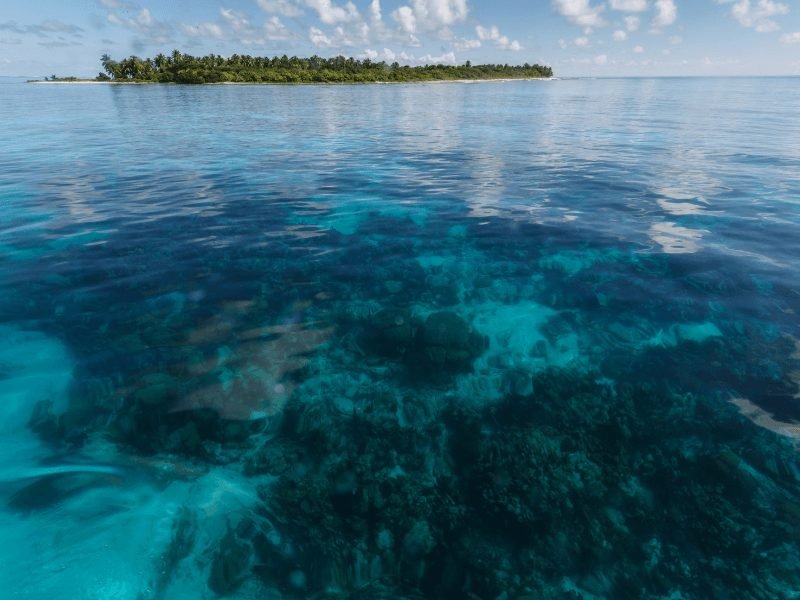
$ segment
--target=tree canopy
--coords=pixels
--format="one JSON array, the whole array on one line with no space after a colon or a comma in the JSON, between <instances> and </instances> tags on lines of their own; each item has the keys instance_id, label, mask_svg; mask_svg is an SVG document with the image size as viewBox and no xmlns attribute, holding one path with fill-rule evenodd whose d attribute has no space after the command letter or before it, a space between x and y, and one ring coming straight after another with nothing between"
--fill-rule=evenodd
<instances>
[{"instance_id":1,"label":"tree canopy","mask_svg":"<svg viewBox=\"0 0 800 600\"><path fill-rule=\"evenodd\" d=\"M514 65L502 64L473 65L469 62L463 65L446 65L402 66L396 62L389 64L384 61L362 60L340 56L325 58L316 55L309 58L287 57L257 57L235 54L227 58L213 54L197 57L174 50L170 55L159 54L153 58L141 58L133 56L117 61L106 54L100 59L105 72L99 74L97 79L121 82L146 82L194 84L231 82L248 83L350 83L424 81L469 79L542 78L552 76L552 68L535 64Z\"/></svg>"}]
</instances>

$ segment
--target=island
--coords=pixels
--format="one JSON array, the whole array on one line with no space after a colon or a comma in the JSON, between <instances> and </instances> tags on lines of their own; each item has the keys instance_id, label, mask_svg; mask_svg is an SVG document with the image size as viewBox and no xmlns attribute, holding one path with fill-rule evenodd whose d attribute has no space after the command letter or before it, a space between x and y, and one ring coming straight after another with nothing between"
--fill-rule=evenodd
<instances>
[{"instance_id":1,"label":"island","mask_svg":"<svg viewBox=\"0 0 800 600\"><path fill-rule=\"evenodd\" d=\"M303 58L283 56L262 57L234 54L227 58L219 55L194 56L175 50L169 55L159 54L153 58L141 58L133 56L116 61L106 54L102 56L101 63L104 70L92 81L122 83L168 83L191 84L226 83L269 83L278 84L301 83L379 83L472 80L540 79L553 77L551 67L526 63L522 65L494 64L473 65L468 61L462 65L433 64L420 66L413 66L340 56L325 58L318 56ZM87 81L73 78L58 78L54 77L49 81Z\"/></svg>"}]
</instances>

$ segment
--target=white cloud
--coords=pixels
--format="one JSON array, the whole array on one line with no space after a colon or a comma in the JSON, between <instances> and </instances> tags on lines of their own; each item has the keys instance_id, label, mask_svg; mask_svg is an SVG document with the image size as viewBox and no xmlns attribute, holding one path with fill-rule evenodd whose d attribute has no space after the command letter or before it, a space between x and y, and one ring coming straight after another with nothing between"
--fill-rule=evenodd
<instances>
[{"instance_id":1,"label":"white cloud","mask_svg":"<svg viewBox=\"0 0 800 600\"><path fill-rule=\"evenodd\" d=\"M380 2L379 0L372 0L369 8L371 19L374 24L382 23L382 16Z\"/></svg>"},{"instance_id":2,"label":"white cloud","mask_svg":"<svg viewBox=\"0 0 800 600\"><path fill-rule=\"evenodd\" d=\"M344 22L351 22L360 20L360 16L356 7L350 0L343 7L335 5L331 0L304 0L306 5L316 11L321 22L328 25Z\"/></svg>"},{"instance_id":3,"label":"white cloud","mask_svg":"<svg viewBox=\"0 0 800 600\"><path fill-rule=\"evenodd\" d=\"M672 35L674 36L670 36L668 40L670 44L675 45L680 45L683 41L683 40L682 36L678 35Z\"/></svg>"},{"instance_id":4,"label":"white cloud","mask_svg":"<svg viewBox=\"0 0 800 600\"><path fill-rule=\"evenodd\" d=\"M333 44L332 40L319 29L315 27L311 27L309 31L309 41L316 47L330 48Z\"/></svg>"},{"instance_id":5,"label":"white cloud","mask_svg":"<svg viewBox=\"0 0 800 600\"><path fill-rule=\"evenodd\" d=\"M468 11L466 0L412 0L412 6L416 15L418 22L425 23L427 28L435 29L444 26L448 26L466 19Z\"/></svg>"},{"instance_id":6,"label":"white cloud","mask_svg":"<svg viewBox=\"0 0 800 600\"><path fill-rule=\"evenodd\" d=\"M146 38L147 42L154 44L164 44L172 42L173 27L167 23L156 20L148 8L142 8L132 16L125 16L126 11L121 13L110 11L106 16L107 22L113 25L126 28L141 34ZM130 4L119 2L113 2L114 6L118 6L130 8ZM142 44L141 40L134 40L134 45L141 46Z\"/></svg>"},{"instance_id":7,"label":"white cloud","mask_svg":"<svg viewBox=\"0 0 800 600\"><path fill-rule=\"evenodd\" d=\"M366 49L360 56L360 58L367 58L374 61L398 62L406 64L455 64L456 60L455 54L451 52L446 53L439 56L433 56L429 54L419 57L403 52L397 53L388 48L384 48L380 52L372 49Z\"/></svg>"},{"instance_id":8,"label":"white cloud","mask_svg":"<svg viewBox=\"0 0 800 600\"><path fill-rule=\"evenodd\" d=\"M397 21L403 31L410 33L416 32L416 17L412 8L406 6L402 6L392 12L392 17Z\"/></svg>"},{"instance_id":9,"label":"white cloud","mask_svg":"<svg viewBox=\"0 0 800 600\"><path fill-rule=\"evenodd\" d=\"M114 14L109 15L109 21L115 24L126 24L134 28L141 29L147 29L153 26L155 22L150 11L146 8L142 8L141 11L131 18L123 19Z\"/></svg>"},{"instance_id":10,"label":"white cloud","mask_svg":"<svg viewBox=\"0 0 800 600\"><path fill-rule=\"evenodd\" d=\"M780 41L785 44L800 44L800 31L797 32L787 33L781 36Z\"/></svg>"},{"instance_id":11,"label":"white cloud","mask_svg":"<svg viewBox=\"0 0 800 600\"><path fill-rule=\"evenodd\" d=\"M239 39L239 43L248 46L264 46L273 41L285 41L297 38L298 36L286 27L277 15L273 15L264 22L261 32L251 30L247 32L250 36Z\"/></svg>"},{"instance_id":12,"label":"white cloud","mask_svg":"<svg viewBox=\"0 0 800 600\"><path fill-rule=\"evenodd\" d=\"M674 0L655 0L655 4L656 14L652 23L653 27L658 28L669 26L673 24L677 18L677 7Z\"/></svg>"},{"instance_id":13,"label":"white cloud","mask_svg":"<svg viewBox=\"0 0 800 600\"><path fill-rule=\"evenodd\" d=\"M365 23L361 23L347 29L341 26L337 26L332 30L327 33L313 26L309 28L309 38L312 44L317 47L328 48L334 48L351 47L359 44L368 42L368 36L369 28Z\"/></svg>"},{"instance_id":14,"label":"white cloud","mask_svg":"<svg viewBox=\"0 0 800 600\"><path fill-rule=\"evenodd\" d=\"M561 49L565 49L568 47L568 43L563 39L559 39L558 43Z\"/></svg>"},{"instance_id":15,"label":"white cloud","mask_svg":"<svg viewBox=\"0 0 800 600\"><path fill-rule=\"evenodd\" d=\"M618 42L627 40L627 34L625 31L621 30L616 30L613 34L613 39Z\"/></svg>"},{"instance_id":16,"label":"white cloud","mask_svg":"<svg viewBox=\"0 0 800 600\"><path fill-rule=\"evenodd\" d=\"M640 18L636 16L626 16L624 20L626 28L629 32L637 31L640 26Z\"/></svg>"},{"instance_id":17,"label":"white cloud","mask_svg":"<svg viewBox=\"0 0 800 600\"><path fill-rule=\"evenodd\" d=\"M210 38L221 39L225 37L225 33L219 25L215 23L202 23L195 25L185 24L181 26L182 31L187 35L191 37L204 38Z\"/></svg>"},{"instance_id":18,"label":"white cloud","mask_svg":"<svg viewBox=\"0 0 800 600\"><path fill-rule=\"evenodd\" d=\"M227 24L236 32L246 32L251 30L250 24L246 16L242 13L229 9L220 8L220 13Z\"/></svg>"},{"instance_id":19,"label":"white cloud","mask_svg":"<svg viewBox=\"0 0 800 600\"><path fill-rule=\"evenodd\" d=\"M265 33L268 40L279 41L291 39L294 36L280 20L278 16L273 16L267 20L264 24Z\"/></svg>"},{"instance_id":20,"label":"white cloud","mask_svg":"<svg viewBox=\"0 0 800 600\"><path fill-rule=\"evenodd\" d=\"M481 41L477 39L462 39L454 42L453 45L454 49L458 51L476 49L481 47Z\"/></svg>"},{"instance_id":21,"label":"white cloud","mask_svg":"<svg viewBox=\"0 0 800 600\"><path fill-rule=\"evenodd\" d=\"M413 33L419 30L442 30L457 22L464 21L468 13L467 0L412 0L410 6L404 5L393 11L392 16L406 33Z\"/></svg>"},{"instance_id":22,"label":"white cloud","mask_svg":"<svg viewBox=\"0 0 800 600\"><path fill-rule=\"evenodd\" d=\"M416 19L411 8L406 6L400 13L400 21L398 21L396 11L392 11L391 15L398 24L399 28L392 27L383 21L383 11L379 0L371 0L368 7L371 36L373 40L384 42L394 41L409 46L419 46L420 42L414 33L416 32Z\"/></svg>"},{"instance_id":23,"label":"white cloud","mask_svg":"<svg viewBox=\"0 0 800 600\"><path fill-rule=\"evenodd\" d=\"M584 48L589 47L590 43L589 38L584 36L585 37L579 37L574 40L574 44L579 47Z\"/></svg>"},{"instance_id":24,"label":"white cloud","mask_svg":"<svg viewBox=\"0 0 800 600\"><path fill-rule=\"evenodd\" d=\"M479 25L476 28L476 33L479 39L483 41L492 41L499 48L504 50L519 51L523 49L519 42L516 40L511 40L506 36L501 34L496 26L486 28Z\"/></svg>"},{"instance_id":25,"label":"white cloud","mask_svg":"<svg viewBox=\"0 0 800 600\"><path fill-rule=\"evenodd\" d=\"M417 59L417 62L425 64L456 64L456 58L454 52L450 51L452 52L445 53L439 56L433 56L429 54L422 56Z\"/></svg>"},{"instance_id":26,"label":"white cloud","mask_svg":"<svg viewBox=\"0 0 800 600\"><path fill-rule=\"evenodd\" d=\"M607 64L608 60L608 59L607 55L603 54L594 57L593 62L597 65L603 65Z\"/></svg>"},{"instance_id":27,"label":"white cloud","mask_svg":"<svg viewBox=\"0 0 800 600\"><path fill-rule=\"evenodd\" d=\"M117 9L125 9L130 8L129 4L120 0L100 0L100 3L103 7L114 10Z\"/></svg>"},{"instance_id":28,"label":"white cloud","mask_svg":"<svg viewBox=\"0 0 800 600\"><path fill-rule=\"evenodd\" d=\"M639 54L645 53L644 52L645 50L644 49L641 45L638 45L633 48L633 52Z\"/></svg>"},{"instance_id":29,"label":"white cloud","mask_svg":"<svg viewBox=\"0 0 800 600\"><path fill-rule=\"evenodd\" d=\"M647 8L647 0L609 0L610 7L614 10L632 12L644 12Z\"/></svg>"},{"instance_id":30,"label":"white cloud","mask_svg":"<svg viewBox=\"0 0 800 600\"><path fill-rule=\"evenodd\" d=\"M384 48L381 52L370 49L366 49L360 57L363 58L367 58L374 61L377 60L382 60L388 62L394 62L396 61L406 63L415 62L415 58L405 52L396 53L388 48Z\"/></svg>"},{"instance_id":31,"label":"white cloud","mask_svg":"<svg viewBox=\"0 0 800 600\"><path fill-rule=\"evenodd\" d=\"M281 15L287 17L297 17L302 15L303 11L299 7L288 0L257 0L258 5L266 12Z\"/></svg>"},{"instance_id":32,"label":"white cloud","mask_svg":"<svg viewBox=\"0 0 800 600\"><path fill-rule=\"evenodd\" d=\"M384 48L380 51L367 48L359 57L369 59L374 61L399 62L403 64L440 64L444 63L451 64L455 64L456 60L455 54L451 52L438 56L434 56L427 54L423 56L417 57L404 51L396 52L388 48Z\"/></svg>"},{"instance_id":33,"label":"white cloud","mask_svg":"<svg viewBox=\"0 0 800 600\"><path fill-rule=\"evenodd\" d=\"M788 5L770 0L756 0L755 4L749 0L736 0L731 7L731 16L744 27L752 28L759 32L768 32L780 29L779 25L774 21L772 17L788 14L789 10ZM718 3L729 4L732 0L718 0Z\"/></svg>"},{"instance_id":34,"label":"white cloud","mask_svg":"<svg viewBox=\"0 0 800 600\"><path fill-rule=\"evenodd\" d=\"M589 0L553 0L553 5L556 11L574 24L584 27L601 27L606 24L600 13L604 10L604 5L593 6Z\"/></svg>"}]
</instances>

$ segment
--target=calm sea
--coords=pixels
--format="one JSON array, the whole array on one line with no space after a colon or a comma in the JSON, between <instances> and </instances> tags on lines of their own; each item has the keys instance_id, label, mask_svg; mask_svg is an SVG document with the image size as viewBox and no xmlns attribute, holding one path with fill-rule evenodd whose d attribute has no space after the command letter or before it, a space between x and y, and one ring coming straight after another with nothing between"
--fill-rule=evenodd
<instances>
[{"instance_id":1,"label":"calm sea","mask_svg":"<svg viewBox=\"0 0 800 600\"><path fill-rule=\"evenodd\" d=\"M342 598L791 598L800 589L800 79L622 79L351 86L166 86L32 85L4 79L0 92L0 597L25 599Z\"/></svg>"}]
</instances>

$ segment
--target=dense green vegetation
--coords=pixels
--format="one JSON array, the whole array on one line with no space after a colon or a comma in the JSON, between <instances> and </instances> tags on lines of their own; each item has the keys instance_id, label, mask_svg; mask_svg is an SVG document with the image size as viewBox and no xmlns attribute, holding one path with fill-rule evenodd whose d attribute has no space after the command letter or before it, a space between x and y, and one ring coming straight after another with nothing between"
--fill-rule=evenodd
<instances>
[{"instance_id":1,"label":"dense green vegetation","mask_svg":"<svg viewBox=\"0 0 800 600\"><path fill-rule=\"evenodd\" d=\"M50 77L46 76L44 77L44 81L58 82L70 82L81 81L81 79L77 77L73 76L65 76L61 77L54 74ZM39 81L37 80L28 80L31 81Z\"/></svg>"},{"instance_id":2,"label":"dense green vegetation","mask_svg":"<svg viewBox=\"0 0 800 600\"><path fill-rule=\"evenodd\" d=\"M446 65L402 66L397 62L390 64L344 57L324 58L317 56L302 58L285 56L269 58L235 54L227 58L216 55L196 57L175 50L169 57L161 53L154 58L144 59L134 56L118 61L105 54L101 59L105 73L100 73L96 79L126 82L189 83L193 84L230 82L253 83L300 83L323 82L341 83L422 81L468 79L536 78L552 76L552 68L539 65L502 65L498 64L450 66Z\"/></svg>"}]
</instances>

